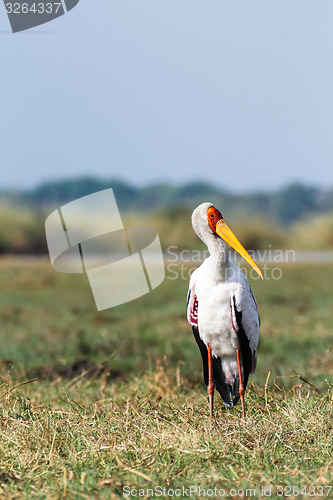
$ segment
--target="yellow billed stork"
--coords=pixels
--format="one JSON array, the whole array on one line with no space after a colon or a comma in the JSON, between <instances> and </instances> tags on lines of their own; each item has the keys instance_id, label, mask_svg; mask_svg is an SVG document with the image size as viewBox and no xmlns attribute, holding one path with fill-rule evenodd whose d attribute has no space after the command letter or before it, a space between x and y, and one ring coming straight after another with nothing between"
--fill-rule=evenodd
<instances>
[{"instance_id":1,"label":"yellow billed stork","mask_svg":"<svg viewBox=\"0 0 333 500\"><path fill-rule=\"evenodd\" d=\"M225 222L221 213L210 203L203 203L196 208L192 215L192 225L199 238L207 245L210 255L191 275L187 301L187 318L192 327L193 333L202 354L204 378L208 391L211 417L213 417L213 398L215 386L229 410L241 399L243 419L245 416L244 394L250 373L255 371L260 321L255 297L245 276L237 264L230 259L225 241L234 248L253 268L263 278L262 272Z\"/></svg>"}]
</instances>

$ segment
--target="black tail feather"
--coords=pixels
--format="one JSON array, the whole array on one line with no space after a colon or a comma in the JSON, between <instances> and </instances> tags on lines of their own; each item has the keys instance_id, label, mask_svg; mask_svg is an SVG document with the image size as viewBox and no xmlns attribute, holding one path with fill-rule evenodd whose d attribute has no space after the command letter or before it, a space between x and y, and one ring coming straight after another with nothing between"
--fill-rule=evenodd
<instances>
[{"instance_id":1,"label":"black tail feather","mask_svg":"<svg viewBox=\"0 0 333 500\"><path fill-rule=\"evenodd\" d=\"M221 359L217 357L213 357L213 373L215 386L217 390L220 394L224 403L228 409L232 409L234 405L236 405L239 399L239 381L238 376L233 385L228 384L225 379L225 376L222 370ZM203 368L204 380L207 387L208 385L208 352L206 346L200 337L198 329L192 325L193 334L200 350L203 362Z\"/></svg>"},{"instance_id":2,"label":"black tail feather","mask_svg":"<svg viewBox=\"0 0 333 500\"><path fill-rule=\"evenodd\" d=\"M218 356L217 358L213 357L213 371L215 386L217 390L220 394L224 403L228 409L232 409L237 402L239 398L238 391L238 384L236 380L233 386L226 382L224 372L223 374L221 360ZM234 392L236 388L237 392Z\"/></svg>"},{"instance_id":3,"label":"black tail feather","mask_svg":"<svg viewBox=\"0 0 333 500\"><path fill-rule=\"evenodd\" d=\"M242 325L242 312L237 310L235 295L233 298L235 315L236 317L236 322L238 327L237 334L240 347L241 356L242 360L243 374L243 378L244 390L246 389L249 377L249 375L254 364L254 360L253 356L252 351L249 344L249 340L244 329Z\"/></svg>"}]
</instances>

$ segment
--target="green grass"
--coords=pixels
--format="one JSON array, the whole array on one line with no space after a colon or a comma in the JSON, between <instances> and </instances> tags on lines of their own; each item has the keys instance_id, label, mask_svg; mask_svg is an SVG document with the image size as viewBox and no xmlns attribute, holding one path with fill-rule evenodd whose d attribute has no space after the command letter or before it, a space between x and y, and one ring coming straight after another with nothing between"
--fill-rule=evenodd
<instances>
[{"instance_id":1,"label":"green grass","mask_svg":"<svg viewBox=\"0 0 333 500\"><path fill-rule=\"evenodd\" d=\"M0 355L0 374L2 381L0 392L0 498L121 498L126 486L132 489L197 487L223 489L234 497L245 498L238 490L255 489L258 498L262 487L272 487L272 498L277 498L278 486L299 487L303 494L291 493L291 498L306 498L304 487L315 486L315 498L320 497L319 486L332 486L333 454L332 424L333 380L331 310L332 306L331 267L289 264L282 268L282 280L273 280L270 271L266 281L257 280L251 283L258 301L262 322L257 371L252 378L246 393L247 421L241 421L240 406L229 412L216 395L215 420L210 422L206 391L203 385L200 355L185 317L187 281L168 279L155 291L131 303L102 312L97 311L85 276L55 273L47 260L7 259L0 261L1 290L0 305L1 342ZM193 493L192 498L203 497L198 493Z\"/></svg>"}]
</instances>

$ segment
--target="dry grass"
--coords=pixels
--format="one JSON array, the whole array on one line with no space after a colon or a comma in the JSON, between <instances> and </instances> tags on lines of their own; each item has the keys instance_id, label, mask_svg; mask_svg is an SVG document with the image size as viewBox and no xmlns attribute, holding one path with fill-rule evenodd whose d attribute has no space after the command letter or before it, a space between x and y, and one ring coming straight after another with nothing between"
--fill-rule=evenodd
<instances>
[{"instance_id":1,"label":"dry grass","mask_svg":"<svg viewBox=\"0 0 333 500\"><path fill-rule=\"evenodd\" d=\"M332 484L332 455L333 445L332 388L325 394L318 394L304 383L298 383L290 393L250 385L247 397L248 416L246 422L241 421L239 408L227 413L218 400L216 406L216 420L210 421L206 396L198 387L191 388L178 369L173 373L160 361L154 370L125 384L108 384L105 376L95 379L78 378L69 382L57 381L52 384L31 383L8 393L8 387L4 383L1 401L1 491L5 498L81 498L119 498L123 494L125 486L136 489L160 486L174 489L183 487L195 486L203 488L236 489L256 488L257 493L264 487L273 487L273 492L279 485L304 487Z\"/></svg>"},{"instance_id":2,"label":"dry grass","mask_svg":"<svg viewBox=\"0 0 333 500\"><path fill-rule=\"evenodd\" d=\"M228 494L233 489L255 489L258 498L262 487L272 487L272 497L277 498L278 485L306 488L333 485L333 455L332 428L333 420L331 307L332 297L329 266L284 266L282 279L253 283L263 320L257 372L253 377L246 394L248 417L243 423L239 406L229 413L216 396L216 419L210 422L206 391L202 383L200 356L184 316L187 281L167 280L154 292L134 302L97 314L85 277L56 274L47 261L5 260L0 262L2 290L0 298L1 343L0 374L2 381L0 392L0 498L38 498L55 499L102 498L109 499L122 497L126 486L132 489L153 489L158 486L173 489L194 487L224 489ZM203 497L194 491L192 498ZM236 492L233 498L246 496Z\"/></svg>"}]
</instances>

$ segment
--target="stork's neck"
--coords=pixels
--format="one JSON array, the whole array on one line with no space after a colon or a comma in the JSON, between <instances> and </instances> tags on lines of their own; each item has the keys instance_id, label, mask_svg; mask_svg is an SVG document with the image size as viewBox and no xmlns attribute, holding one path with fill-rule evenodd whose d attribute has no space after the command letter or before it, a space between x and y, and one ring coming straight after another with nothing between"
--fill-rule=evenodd
<instances>
[{"instance_id":1,"label":"stork's neck","mask_svg":"<svg viewBox=\"0 0 333 500\"><path fill-rule=\"evenodd\" d=\"M214 237L209 239L206 243L211 257L212 262L216 270L218 278L223 282L227 280L227 272L229 264L229 256L227 247L225 243L222 239L217 237Z\"/></svg>"}]
</instances>

